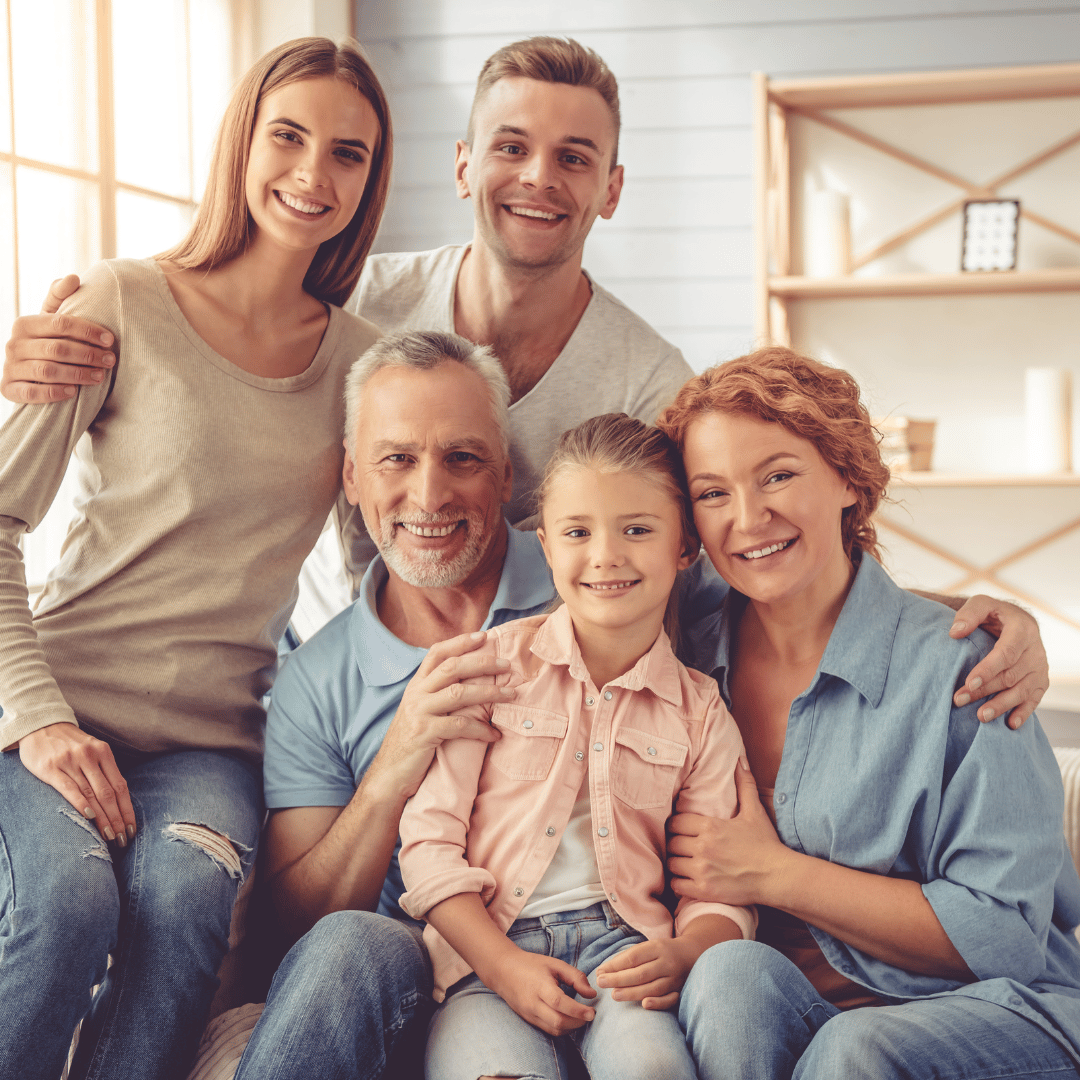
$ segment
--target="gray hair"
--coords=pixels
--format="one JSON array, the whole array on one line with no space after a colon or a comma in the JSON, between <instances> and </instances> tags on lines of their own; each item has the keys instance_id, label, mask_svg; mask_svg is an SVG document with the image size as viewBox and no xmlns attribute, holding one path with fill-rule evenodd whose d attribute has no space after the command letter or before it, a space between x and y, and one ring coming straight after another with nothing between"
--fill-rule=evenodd
<instances>
[{"instance_id":1,"label":"gray hair","mask_svg":"<svg viewBox=\"0 0 1080 1080\"><path fill-rule=\"evenodd\" d=\"M428 371L448 362L456 362L479 376L487 387L493 415L500 432L501 449L505 457L509 450L509 420L510 388L504 369L489 347L477 345L457 334L434 331L409 331L379 338L352 366L345 380L345 440L350 454L355 460L355 435L363 389L375 374L384 368L397 367Z\"/></svg>"}]
</instances>

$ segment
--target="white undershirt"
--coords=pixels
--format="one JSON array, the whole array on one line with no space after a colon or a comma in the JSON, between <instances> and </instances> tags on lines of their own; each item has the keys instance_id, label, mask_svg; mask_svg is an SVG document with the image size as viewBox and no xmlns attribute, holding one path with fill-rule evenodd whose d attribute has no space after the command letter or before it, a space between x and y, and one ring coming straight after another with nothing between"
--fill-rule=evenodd
<instances>
[{"instance_id":1,"label":"white undershirt","mask_svg":"<svg viewBox=\"0 0 1080 1080\"><path fill-rule=\"evenodd\" d=\"M533 918L559 912L580 910L605 899L606 894L600 878L592 835L592 824L588 777L586 772L571 815L554 856L543 876L518 917Z\"/></svg>"}]
</instances>

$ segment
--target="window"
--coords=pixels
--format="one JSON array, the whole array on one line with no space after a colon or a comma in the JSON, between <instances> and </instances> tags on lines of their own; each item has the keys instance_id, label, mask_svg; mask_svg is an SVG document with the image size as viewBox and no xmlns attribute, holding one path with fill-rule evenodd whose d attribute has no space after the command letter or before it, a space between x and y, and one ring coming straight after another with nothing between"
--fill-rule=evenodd
<instances>
[{"instance_id":1,"label":"window","mask_svg":"<svg viewBox=\"0 0 1080 1080\"><path fill-rule=\"evenodd\" d=\"M51 280L64 273L83 271L103 257L147 257L175 243L186 232L203 187L213 138L236 73L244 64L237 25L248 5L235 0L0 0L0 311L0 328L5 336L14 316L37 311ZM24 539L28 581L40 583L56 560L71 513L71 484L66 480L45 522Z\"/></svg>"}]
</instances>

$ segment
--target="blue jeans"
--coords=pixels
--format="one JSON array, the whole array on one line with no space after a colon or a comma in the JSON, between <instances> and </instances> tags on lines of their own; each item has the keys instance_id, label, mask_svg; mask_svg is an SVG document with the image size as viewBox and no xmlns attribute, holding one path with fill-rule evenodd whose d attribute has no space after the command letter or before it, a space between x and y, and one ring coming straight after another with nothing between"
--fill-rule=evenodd
<instances>
[{"instance_id":1,"label":"blue jeans","mask_svg":"<svg viewBox=\"0 0 1080 1080\"><path fill-rule=\"evenodd\" d=\"M701 1080L787 1080L931 1080L983 1080L989 1078L1077 1077L1077 1071L1063 1047L1035 1025L995 1003L959 995L947 995L887 1006L869 1007L842 1012L820 997L796 965L771 947L752 941L731 941L708 949L695 965L680 997L680 1016Z\"/></svg>"},{"instance_id":2,"label":"blue jeans","mask_svg":"<svg viewBox=\"0 0 1080 1080\"><path fill-rule=\"evenodd\" d=\"M397 1080L419 1075L425 1030L431 1009L431 971L419 926L365 911L340 911L324 917L289 952L276 972L265 1008L253 1032L237 1070L235 1080L376 1080L383 1076Z\"/></svg>"},{"instance_id":3,"label":"blue jeans","mask_svg":"<svg viewBox=\"0 0 1080 1080\"><path fill-rule=\"evenodd\" d=\"M106 846L96 830L51 787L30 774L14 751L0 755L0 996L4 1018L0 1026L0 1078L58 1080L76 1024L85 1018L71 1076L99 1080L161 1080L186 1076L217 986L217 971L228 947L231 913L241 883L251 867L261 819L261 778L258 766L225 752L191 751L151 755L113 752L129 786L138 832L126 849ZM211 856L187 825L201 825L229 839L234 854ZM91 988L102 984L91 1004Z\"/></svg>"},{"instance_id":4,"label":"blue jeans","mask_svg":"<svg viewBox=\"0 0 1080 1080\"><path fill-rule=\"evenodd\" d=\"M456 983L434 1015L428 1035L426 1074L428 1080L473 1080L484 1075L505 1075L540 1080L559 1080L567 1076L569 1040L576 1044L593 1080L696 1080L696 1074L676 1018L673 1012L646 1010L637 1002L612 1000L610 990L600 990L594 999L576 998L596 1008L595 1020L563 1037L552 1037L524 1020L473 974ZM584 972L596 990L594 970L611 956L646 939L626 924L606 902L585 909L514 921L506 936L525 951L559 958Z\"/></svg>"}]
</instances>

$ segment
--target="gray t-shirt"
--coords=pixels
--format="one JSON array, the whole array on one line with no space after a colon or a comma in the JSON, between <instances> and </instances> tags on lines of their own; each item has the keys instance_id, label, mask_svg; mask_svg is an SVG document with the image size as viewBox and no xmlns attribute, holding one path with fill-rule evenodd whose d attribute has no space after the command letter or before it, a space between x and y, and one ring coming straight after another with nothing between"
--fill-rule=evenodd
<instances>
[{"instance_id":1,"label":"gray t-shirt","mask_svg":"<svg viewBox=\"0 0 1080 1080\"><path fill-rule=\"evenodd\" d=\"M591 279L592 298L564 349L530 392L510 406L511 456L514 474L512 499L503 509L508 520L516 526L531 525L532 494L562 433L595 415L621 411L650 423L693 373L678 350L604 288ZM384 334L416 329L454 332L455 281L468 246L446 246L432 251L369 255L359 283L344 309L374 323ZM355 598L361 576L375 551L357 512L341 499L336 510L338 529L327 528L301 574L299 600L292 624L304 640Z\"/></svg>"},{"instance_id":2,"label":"gray t-shirt","mask_svg":"<svg viewBox=\"0 0 1080 1080\"><path fill-rule=\"evenodd\" d=\"M603 287L590 279L592 298L564 349L536 385L510 407L511 455L514 471L513 497L504 512L515 526L532 514L531 496L562 433L595 415L621 411L650 423L693 373L679 351ZM344 308L374 323L385 333L426 329L454 332L454 287L467 246L447 246L427 252L379 254L368 258L358 286Z\"/></svg>"}]
</instances>

